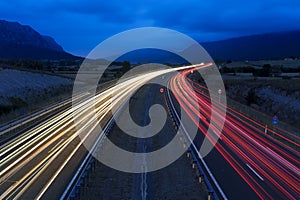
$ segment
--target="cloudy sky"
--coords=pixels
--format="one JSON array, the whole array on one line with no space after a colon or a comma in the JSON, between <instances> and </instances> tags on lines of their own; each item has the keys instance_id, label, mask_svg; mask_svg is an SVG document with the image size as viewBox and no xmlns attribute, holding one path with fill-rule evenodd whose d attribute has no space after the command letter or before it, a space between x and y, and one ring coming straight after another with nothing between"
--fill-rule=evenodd
<instances>
[{"instance_id":1,"label":"cloudy sky","mask_svg":"<svg viewBox=\"0 0 300 200\"><path fill-rule=\"evenodd\" d=\"M168 28L176 30L188 35L201 42L206 41L210 41L239 36L270 32L300 29L300 0L294 0L201 0L131 0L48 0L0 0L0 19L4 19L10 21L17 21L23 24L29 25L42 34L52 36L65 50L74 54L84 56L97 45L102 41L113 35L126 30L139 27L152 26Z\"/></svg>"}]
</instances>

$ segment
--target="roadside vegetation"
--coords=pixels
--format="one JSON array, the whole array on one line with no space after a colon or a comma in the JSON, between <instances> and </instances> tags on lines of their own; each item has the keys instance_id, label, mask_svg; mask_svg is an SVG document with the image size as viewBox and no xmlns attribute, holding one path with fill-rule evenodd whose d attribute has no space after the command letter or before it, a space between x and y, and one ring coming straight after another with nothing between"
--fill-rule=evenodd
<instances>
[{"instance_id":1,"label":"roadside vegetation","mask_svg":"<svg viewBox=\"0 0 300 200\"><path fill-rule=\"evenodd\" d=\"M227 96L237 102L250 108L266 114L266 115L271 117L277 114L281 122L300 128L300 62L297 58L289 58L283 60L249 61L244 61L234 62L230 61L219 63L219 68L223 78L226 90ZM258 119L266 124L271 122L271 119L264 117ZM252 113L253 117L258 117L257 114Z\"/></svg>"}]
</instances>

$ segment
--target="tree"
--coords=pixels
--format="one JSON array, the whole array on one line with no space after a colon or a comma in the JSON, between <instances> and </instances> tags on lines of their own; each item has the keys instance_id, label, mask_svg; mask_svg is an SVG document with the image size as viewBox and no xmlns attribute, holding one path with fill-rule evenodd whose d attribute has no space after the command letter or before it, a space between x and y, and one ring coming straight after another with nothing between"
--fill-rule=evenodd
<instances>
[{"instance_id":1,"label":"tree","mask_svg":"<svg viewBox=\"0 0 300 200\"><path fill-rule=\"evenodd\" d=\"M246 97L247 105L256 104L257 102L257 97L254 89L250 89L248 92L247 96Z\"/></svg>"},{"instance_id":2,"label":"tree","mask_svg":"<svg viewBox=\"0 0 300 200\"><path fill-rule=\"evenodd\" d=\"M124 61L122 64L123 68L122 69L123 74L124 73L130 70L131 65L129 61Z\"/></svg>"},{"instance_id":3,"label":"tree","mask_svg":"<svg viewBox=\"0 0 300 200\"><path fill-rule=\"evenodd\" d=\"M254 76L265 77L269 77L271 73L271 65L269 64L264 64L262 67L262 69L253 69L253 74Z\"/></svg>"},{"instance_id":4,"label":"tree","mask_svg":"<svg viewBox=\"0 0 300 200\"><path fill-rule=\"evenodd\" d=\"M271 69L271 65L269 64L265 64L262 66L261 75L261 76L265 77L269 77L270 75Z\"/></svg>"}]
</instances>

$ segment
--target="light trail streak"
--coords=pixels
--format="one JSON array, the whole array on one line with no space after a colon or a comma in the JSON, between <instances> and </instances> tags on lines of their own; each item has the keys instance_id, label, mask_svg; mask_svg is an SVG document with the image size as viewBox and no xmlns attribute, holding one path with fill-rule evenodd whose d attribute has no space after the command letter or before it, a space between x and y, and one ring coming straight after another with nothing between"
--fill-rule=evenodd
<instances>
[{"instance_id":1,"label":"light trail streak","mask_svg":"<svg viewBox=\"0 0 300 200\"><path fill-rule=\"evenodd\" d=\"M277 196L290 199L296 199L300 196L299 181L300 183L299 156L299 152L283 142L264 133L264 125L229 107L226 116L226 120L223 128L221 131L218 119L212 121L211 116L212 101L217 104L215 114L220 117L224 111L224 107L217 98L210 98L207 92L212 95L217 91L210 91L206 88L194 82L187 77L191 70L190 68L173 77L169 83L176 99L191 119L198 127L205 136L214 144L217 135L223 137L214 147L231 166L236 171L261 199L272 199ZM286 137L282 134L278 132L272 131L274 135L278 136L283 140L298 148L300 143ZM254 173L260 180L265 182L267 186L263 185L253 177ZM191 94L196 91L196 99L193 99ZM194 141L199 148L200 141ZM208 126L213 130L208 132ZM201 119L199 123L197 119ZM200 110L197 111L196 107Z\"/></svg>"},{"instance_id":2,"label":"light trail streak","mask_svg":"<svg viewBox=\"0 0 300 200\"><path fill-rule=\"evenodd\" d=\"M51 118L6 144L1 146L0 154L1 158L0 165L0 187L6 187L5 191L1 194L0 199L9 198L21 198L24 193L29 189L32 184L38 181L38 179L48 168L53 167L55 170L50 179L37 194L37 198L41 198L47 190L70 160L75 154L86 139L93 136L93 130L98 123L105 123L105 118L109 117L110 110L115 107L118 108L127 99L140 87L152 79L161 75L172 72L185 69L192 68L200 65L191 65L182 67L167 69L150 72L133 77L107 89L91 98L85 99L77 105L72 108L68 108ZM55 164L56 160L63 156L63 153L67 155L64 162L56 170ZM9 180L17 173L23 175L14 182ZM76 143L75 139L80 135L81 141ZM34 163L34 167L29 167L29 163ZM74 149L70 148L73 143L76 145ZM212 65L210 63L202 67ZM78 125L74 122L78 120Z\"/></svg>"}]
</instances>

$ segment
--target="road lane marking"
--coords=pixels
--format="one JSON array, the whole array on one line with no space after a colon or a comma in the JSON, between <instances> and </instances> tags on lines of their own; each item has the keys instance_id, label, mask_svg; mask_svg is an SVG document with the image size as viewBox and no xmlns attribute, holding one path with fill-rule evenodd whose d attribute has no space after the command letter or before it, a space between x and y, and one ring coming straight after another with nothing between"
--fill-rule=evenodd
<instances>
[{"instance_id":1,"label":"road lane marking","mask_svg":"<svg viewBox=\"0 0 300 200\"><path fill-rule=\"evenodd\" d=\"M246 163L247 167L259 178L263 181L265 180L253 169L253 168Z\"/></svg>"}]
</instances>

